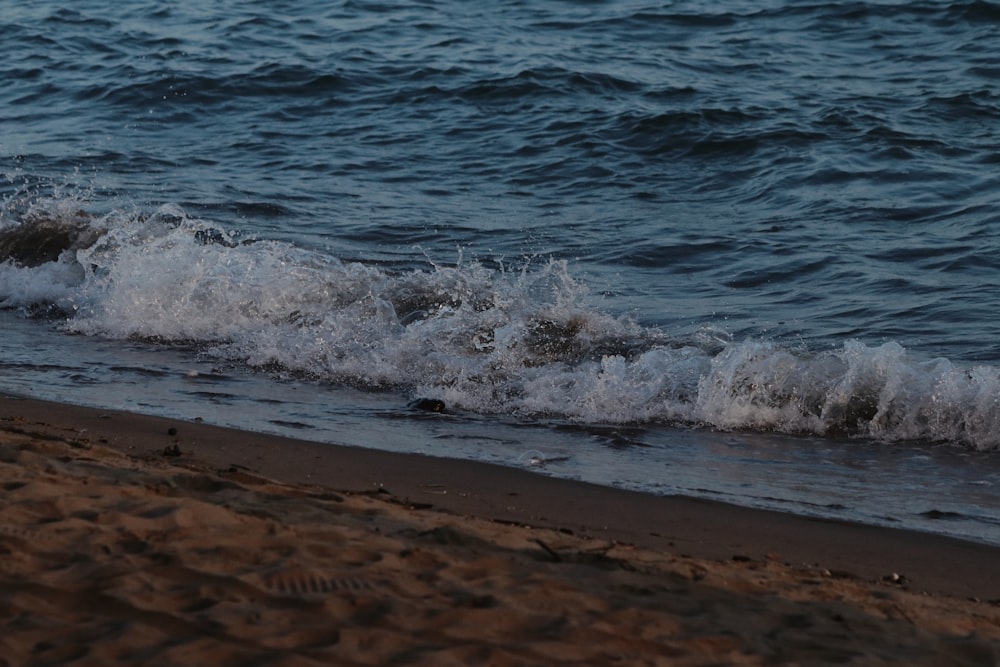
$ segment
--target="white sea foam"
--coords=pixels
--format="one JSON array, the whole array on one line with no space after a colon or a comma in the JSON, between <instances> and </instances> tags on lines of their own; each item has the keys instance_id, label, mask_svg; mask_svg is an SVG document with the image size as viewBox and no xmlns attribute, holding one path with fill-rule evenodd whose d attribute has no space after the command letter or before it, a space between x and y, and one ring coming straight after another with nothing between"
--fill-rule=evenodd
<instances>
[{"instance_id":1,"label":"white sea foam","mask_svg":"<svg viewBox=\"0 0 1000 667\"><path fill-rule=\"evenodd\" d=\"M243 242L235 235L191 217L177 206L165 206L149 217L119 212L91 221L94 227L108 230L93 245L61 254L60 260L29 268L0 263L0 306L25 308L51 303L67 316L61 327L76 333L198 345L207 354L248 364L368 388L386 388L443 399L452 409L483 413L550 417L588 423L671 422L724 428L958 442L985 450L1000 447L1000 370L987 366L960 368L945 359L917 360L896 342L871 347L853 339L827 351L795 350L764 340L682 339L600 311L565 262L551 261L504 270L469 261L398 272L277 241Z\"/></svg>"}]
</instances>

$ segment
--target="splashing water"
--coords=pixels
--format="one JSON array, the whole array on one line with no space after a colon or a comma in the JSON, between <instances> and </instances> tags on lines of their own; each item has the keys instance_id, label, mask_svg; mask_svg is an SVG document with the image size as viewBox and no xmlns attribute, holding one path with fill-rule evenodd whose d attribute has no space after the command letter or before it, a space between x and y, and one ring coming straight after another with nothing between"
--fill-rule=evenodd
<instances>
[{"instance_id":1,"label":"splashing water","mask_svg":"<svg viewBox=\"0 0 1000 667\"><path fill-rule=\"evenodd\" d=\"M150 215L117 210L93 217L58 200L37 205L0 229L0 246L8 255L0 266L0 305L54 318L65 332L197 347L204 355L338 384L437 397L456 409L479 413L567 419L585 424L666 423L819 435L858 435L887 441L914 440L956 442L984 450L1000 447L1000 370L991 366L959 367L945 359L917 360L895 341L872 347L851 339L838 348L816 352L758 339L734 341L715 331L682 338L600 310L565 261L528 262L517 269L462 259L452 265L430 264L427 269L397 270L378 264L341 261L330 254L281 241L248 238L187 214L179 205L164 205Z\"/></svg>"}]
</instances>

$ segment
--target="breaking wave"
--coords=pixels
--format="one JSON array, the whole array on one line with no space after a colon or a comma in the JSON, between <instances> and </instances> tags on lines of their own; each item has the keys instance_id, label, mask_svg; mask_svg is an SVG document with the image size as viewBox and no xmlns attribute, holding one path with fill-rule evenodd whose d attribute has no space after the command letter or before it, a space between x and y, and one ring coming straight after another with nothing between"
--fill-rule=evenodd
<instances>
[{"instance_id":1,"label":"breaking wave","mask_svg":"<svg viewBox=\"0 0 1000 667\"><path fill-rule=\"evenodd\" d=\"M872 347L853 339L827 350L799 349L762 339L733 340L726 332L708 327L682 337L603 310L564 260L528 261L519 266L462 258L448 265L430 261L422 268L397 268L385 263L343 261L326 252L281 241L249 237L187 214L179 205L164 205L151 214L116 209L104 215L88 215L72 199L37 203L0 221L0 306L47 319L71 333L195 346L204 354L272 372L306 376L328 382L440 399L452 410L571 420L582 423L666 423L726 429L960 443L978 449L1000 448L1000 369L992 366L959 366L945 359L916 358L895 341Z\"/></svg>"}]
</instances>

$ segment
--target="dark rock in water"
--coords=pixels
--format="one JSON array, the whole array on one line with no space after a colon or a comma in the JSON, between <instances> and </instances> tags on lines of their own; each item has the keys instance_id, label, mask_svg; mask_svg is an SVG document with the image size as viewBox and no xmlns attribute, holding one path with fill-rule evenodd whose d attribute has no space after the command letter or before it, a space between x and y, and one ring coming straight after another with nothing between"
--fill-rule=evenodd
<instances>
[{"instance_id":1,"label":"dark rock in water","mask_svg":"<svg viewBox=\"0 0 1000 667\"><path fill-rule=\"evenodd\" d=\"M16 230L0 233L0 256L4 261L11 260L18 265L31 267L56 260L63 251L68 248L72 240L69 230L58 230L54 231L36 229L25 232Z\"/></svg>"},{"instance_id":2,"label":"dark rock in water","mask_svg":"<svg viewBox=\"0 0 1000 667\"><path fill-rule=\"evenodd\" d=\"M33 267L56 261L64 251L83 248L92 245L103 231L90 228L86 215L81 213L74 219L65 221L50 219L38 219L28 220L17 226L0 231L0 262L9 261L24 267Z\"/></svg>"},{"instance_id":3,"label":"dark rock in water","mask_svg":"<svg viewBox=\"0 0 1000 667\"><path fill-rule=\"evenodd\" d=\"M445 412L446 408L444 401L438 399L426 398L419 398L412 401L408 404L408 408L432 412L442 413Z\"/></svg>"},{"instance_id":4,"label":"dark rock in water","mask_svg":"<svg viewBox=\"0 0 1000 667\"><path fill-rule=\"evenodd\" d=\"M92 216L83 210L64 215L29 214L18 224L0 230L0 263L9 261L21 267L34 267L57 261L63 252L87 248L93 245L107 230L95 224ZM218 245L232 248L254 242L247 239L238 244L221 230L210 227L194 231L195 241L203 245ZM182 220L165 214L158 216L160 220L175 226Z\"/></svg>"},{"instance_id":5,"label":"dark rock in water","mask_svg":"<svg viewBox=\"0 0 1000 667\"><path fill-rule=\"evenodd\" d=\"M28 317L39 320L48 320L52 321L59 320L64 320L69 318L73 312L54 303L41 303L33 303L29 304L24 307L24 312Z\"/></svg>"},{"instance_id":6,"label":"dark rock in water","mask_svg":"<svg viewBox=\"0 0 1000 667\"><path fill-rule=\"evenodd\" d=\"M206 228L208 229L197 230L194 235L197 242L202 245L219 245L227 247L234 248L239 245L231 240L220 230L213 228Z\"/></svg>"}]
</instances>

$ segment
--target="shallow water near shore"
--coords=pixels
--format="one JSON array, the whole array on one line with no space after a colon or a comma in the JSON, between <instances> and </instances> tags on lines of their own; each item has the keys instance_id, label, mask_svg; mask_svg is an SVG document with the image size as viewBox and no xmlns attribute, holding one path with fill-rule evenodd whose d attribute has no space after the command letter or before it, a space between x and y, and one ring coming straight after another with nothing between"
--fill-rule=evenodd
<instances>
[{"instance_id":1,"label":"shallow water near shore","mask_svg":"<svg viewBox=\"0 0 1000 667\"><path fill-rule=\"evenodd\" d=\"M159 2L31 3L0 17L6 90L0 151L0 390L274 432L316 440L486 460L655 493L683 493L836 518L910 527L999 544L1000 360L1000 202L1000 73L993 50L1000 8L992 2L729 3L719 8L684 2L508 3L497 7L459 2L335 2L259 7L226 0L198 10ZM446 402L446 415L407 409L421 395Z\"/></svg>"},{"instance_id":2,"label":"shallow water near shore","mask_svg":"<svg viewBox=\"0 0 1000 667\"><path fill-rule=\"evenodd\" d=\"M236 366L220 367L191 350L66 335L2 312L7 354L2 367L6 390L38 398L166 416L317 441L476 460L658 495L677 494L804 515L937 533L1000 546L1000 523L993 512L1000 498L1000 464L994 454L945 445L892 444L840 439L657 426L587 425L555 420L506 419L459 412L441 414L410 409L401 395L390 392L373 393L303 380L269 378Z\"/></svg>"}]
</instances>

